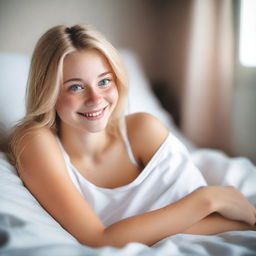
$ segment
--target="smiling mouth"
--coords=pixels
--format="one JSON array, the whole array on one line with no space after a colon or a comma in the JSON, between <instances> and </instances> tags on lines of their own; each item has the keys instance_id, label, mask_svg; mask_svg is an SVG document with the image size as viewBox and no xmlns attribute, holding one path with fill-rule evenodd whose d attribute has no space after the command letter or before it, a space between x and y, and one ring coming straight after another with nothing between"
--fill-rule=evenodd
<instances>
[{"instance_id":1,"label":"smiling mouth","mask_svg":"<svg viewBox=\"0 0 256 256\"><path fill-rule=\"evenodd\" d=\"M107 107L107 106L105 107L100 110L88 112L81 113L83 112L78 112L78 114L87 118L87 119L91 119L92 120L101 118L104 112L104 111Z\"/></svg>"}]
</instances>

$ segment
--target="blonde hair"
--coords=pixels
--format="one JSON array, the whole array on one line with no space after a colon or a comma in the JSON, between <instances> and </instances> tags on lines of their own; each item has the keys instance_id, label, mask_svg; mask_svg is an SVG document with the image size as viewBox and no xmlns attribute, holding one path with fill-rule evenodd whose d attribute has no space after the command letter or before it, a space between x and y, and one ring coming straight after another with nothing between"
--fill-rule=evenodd
<instances>
[{"instance_id":1,"label":"blonde hair","mask_svg":"<svg viewBox=\"0 0 256 256\"><path fill-rule=\"evenodd\" d=\"M108 131L115 134L118 130L118 122L123 114L124 105L126 96L127 86L127 74L121 59L116 50L109 41L107 41L103 35L90 26L86 25L77 25L70 27L60 25L50 29L41 37L36 45L32 58L31 63L28 82L26 104L26 115L16 126L10 137L9 148L9 158L14 165L18 165L21 152L19 145L22 139L33 131L38 128L46 127L50 128L57 129L57 123L58 117L55 110L55 107L61 86L63 73L63 62L65 57L72 52L90 49L95 49L105 56L115 75L116 83L119 96L117 104L108 124Z\"/></svg>"}]
</instances>

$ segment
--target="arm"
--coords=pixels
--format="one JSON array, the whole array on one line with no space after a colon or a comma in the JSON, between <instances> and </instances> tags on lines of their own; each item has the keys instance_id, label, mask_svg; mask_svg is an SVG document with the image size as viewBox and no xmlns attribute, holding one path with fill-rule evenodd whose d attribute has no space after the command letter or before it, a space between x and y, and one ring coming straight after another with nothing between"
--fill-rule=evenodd
<instances>
[{"instance_id":1,"label":"arm","mask_svg":"<svg viewBox=\"0 0 256 256\"><path fill-rule=\"evenodd\" d=\"M207 199L201 191L196 191L172 204L158 210L153 211L132 217L126 219L116 223L105 229L104 234L104 244L111 244L115 246L122 246L129 242L135 241L150 245L151 245L164 238L182 232L192 225L196 223L212 212L210 201Z\"/></svg>"},{"instance_id":2,"label":"arm","mask_svg":"<svg viewBox=\"0 0 256 256\"><path fill-rule=\"evenodd\" d=\"M210 200L215 204L214 208L223 214L226 218L218 214L212 214L201 220L186 231L186 233L203 234L214 234L225 231L232 230L249 230L247 229L255 230L255 226L251 226L241 221L245 221L253 225L255 222L256 211L254 207L248 204L248 202L240 192L231 187L218 187L212 188L208 187L207 189L210 190L208 194ZM145 113L140 113L129 116L128 122L130 129L131 138L134 145L135 152L139 155L138 159L141 159L145 166L159 146L166 137L168 132L164 126L154 117ZM240 211L239 207L244 207L244 213ZM245 210L249 206L248 212ZM136 141L140 141L141 142L136 144ZM239 204L243 202L244 206ZM222 199L218 201L218 197ZM237 202L234 201L238 198ZM234 221L239 219L240 221Z\"/></svg>"},{"instance_id":3,"label":"arm","mask_svg":"<svg viewBox=\"0 0 256 256\"><path fill-rule=\"evenodd\" d=\"M214 213L196 223L182 233L192 234L205 235L212 235L228 231L239 230L252 230L256 231L256 226L253 226L240 221L236 221L225 218L219 214L218 213Z\"/></svg>"},{"instance_id":4,"label":"arm","mask_svg":"<svg viewBox=\"0 0 256 256\"><path fill-rule=\"evenodd\" d=\"M161 209L125 219L114 224L108 227L105 227L89 205L83 198L77 190L65 170L65 166L63 158L54 136L49 130L44 130L29 138L25 138L22 146L26 145L21 155L21 165L18 170L23 182L46 210L70 233L80 242L89 246L97 247L107 245L122 246L131 241L136 241L150 245L168 236L188 230L192 226L216 210L216 204L212 204L211 197L209 197L207 188L197 190L180 200Z\"/></svg>"}]
</instances>

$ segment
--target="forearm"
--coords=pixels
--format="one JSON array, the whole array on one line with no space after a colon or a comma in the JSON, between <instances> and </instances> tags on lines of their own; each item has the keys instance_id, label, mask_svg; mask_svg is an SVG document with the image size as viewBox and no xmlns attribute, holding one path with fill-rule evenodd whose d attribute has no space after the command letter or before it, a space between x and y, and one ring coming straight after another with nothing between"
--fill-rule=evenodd
<instances>
[{"instance_id":1,"label":"forearm","mask_svg":"<svg viewBox=\"0 0 256 256\"><path fill-rule=\"evenodd\" d=\"M206 187L195 191L183 198L163 208L128 218L122 220L98 231L90 232L90 236L81 236L80 242L94 247L98 247L108 245L121 247L130 242L139 242L147 245L151 245L166 237L180 233L184 233L209 235L231 230L255 230L253 227L235 220L241 220L250 223L255 223L255 215L254 217L255 208L248 203L237 191L231 188ZM222 216L213 213L218 211Z\"/></svg>"},{"instance_id":2,"label":"forearm","mask_svg":"<svg viewBox=\"0 0 256 256\"><path fill-rule=\"evenodd\" d=\"M111 245L118 247L123 246L129 242L140 242L149 245L151 245L164 238L182 232L207 216L212 212L209 203L202 193L195 191L184 198L172 204L160 209L122 220L112 225L105 229L96 246Z\"/></svg>"},{"instance_id":3,"label":"forearm","mask_svg":"<svg viewBox=\"0 0 256 256\"><path fill-rule=\"evenodd\" d=\"M182 233L192 234L207 235L212 235L228 231L237 230L256 230L256 226L252 226L243 222L231 220L225 218L217 213L215 213L210 215L196 223Z\"/></svg>"}]
</instances>

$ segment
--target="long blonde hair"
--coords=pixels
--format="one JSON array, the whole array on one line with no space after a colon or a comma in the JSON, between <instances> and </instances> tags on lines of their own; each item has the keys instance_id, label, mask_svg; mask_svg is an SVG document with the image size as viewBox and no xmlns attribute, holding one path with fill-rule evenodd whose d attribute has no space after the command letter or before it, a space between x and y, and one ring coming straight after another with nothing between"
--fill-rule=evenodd
<instances>
[{"instance_id":1,"label":"long blonde hair","mask_svg":"<svg viewBox=\"0 0 256 256\"><path fill-rule=\"evenodd\" d=\"M119 95L118 103L109 121L108 127L108 131L114 132L118 131L118 121L123 114L124 105L127 89L127 74L121 59L116 50L109 41L107 41L103 35L90 26L86 25L77 25L70 27L60 25L50 29L39 39L32 56L27 89L26 102L26 115L16 126L11 134L9 144L9 158L14 165L18 165L21 152L19 145L22 139L37 128L48 127L48 128L57 129L57 123L58 117L55 110L55 107L61 86L63 73L63 62L65 57L69 54L75 51L80 51L90 49L95 49L99 51L105 56L115 75L116 82Z\"/></svg>"}]
</instances>

